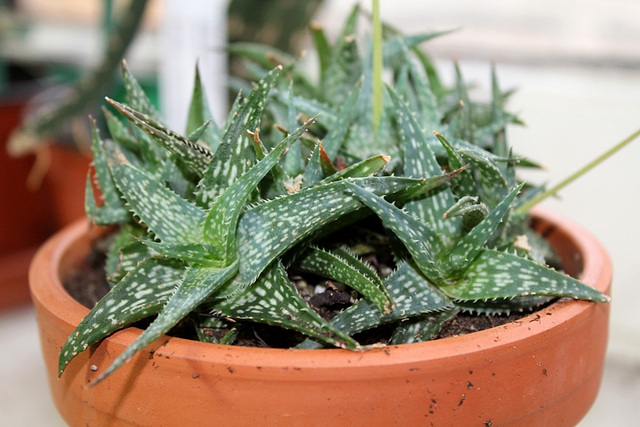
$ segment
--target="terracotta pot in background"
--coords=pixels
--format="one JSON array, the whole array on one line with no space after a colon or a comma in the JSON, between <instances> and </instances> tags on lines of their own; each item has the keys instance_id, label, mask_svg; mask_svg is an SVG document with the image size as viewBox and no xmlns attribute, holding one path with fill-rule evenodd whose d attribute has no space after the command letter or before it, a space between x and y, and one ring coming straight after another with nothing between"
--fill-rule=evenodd
<instances>
[{"instance_id":1,"label":"terracotta pot in background","mask_svg":"<svg viewBox=\"0 0 640 427\"><path fill-rule=\"evenodd\" d=\"M50 163L45 175L42 185L49 195L52 216L56 229L60 229L85 216L84 203L86 176L92 159L75 149L51 143L43 147L49 159Z\"/></svg>"},{"instance_id":2,"label":"terracotta pot in background","mask_svg":"<svg viewBox=\"0 0 640 427\"><path fill-rule=\"evenodd\" d=\"M29 302L29 296L27 274L29 262L40 244L56 230L49 213L47 193L42 189L31 191L27 188L27 179L35 161L34 155L17 158L10 157L7 153L6 145L9 136L20 123L24 109L35 88L25 86L17 89L0 99L0 295L0 310L10 307L22 305Z\"/></svg>"},{"instance_id":3,"label":"terracotta pot in background","mask_svg":"<svg viewBox=\"0 0 640 427\"><path fill-rule=\"evenodd\" d=\"M82 221L62 231L44 245L35 258L30 271L30 282L52 394L61 415L71 425L190 425L432 425L532 425L575 426L594 402L601 379L607 339L609 305L577 301L559 301L540 311L509 324L468 335L417 344L391 346L360 353L337 349L317 350L262 349L209 344L164 336L95 388L86 388L142 331L132 327L116 333L73 360L62 377L57 379L57 358L63 343L88 310L67 294L60 281L87 255L93 237L101 231ZM609 293L612 273L610 260L600 245L580 227L551 213L539 213L535 218L535 228L548 239L560 255L565 270L600 290Z\"/></svg>"}]
</instances>

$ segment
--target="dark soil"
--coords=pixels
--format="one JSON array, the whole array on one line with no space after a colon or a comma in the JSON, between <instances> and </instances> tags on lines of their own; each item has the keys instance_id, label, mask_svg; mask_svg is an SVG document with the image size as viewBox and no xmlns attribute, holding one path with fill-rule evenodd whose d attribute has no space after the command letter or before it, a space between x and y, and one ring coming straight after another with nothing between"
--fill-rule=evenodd
<instances>
[{"instance_id":1,"label":"dark soil","mask_svg":"<svg viewBox=\"0 0 640 427\"><path fill-rule=\"evenodd\" d=\"M110 288L107 281L104 267L106 258L105 253L94 247L92 251L87 255L85 263L78 265L71 275L65 279L64 286L69 293L79 302L87 308L92 308L98 300L108 292Z\"/></svg>"}]
</instances>

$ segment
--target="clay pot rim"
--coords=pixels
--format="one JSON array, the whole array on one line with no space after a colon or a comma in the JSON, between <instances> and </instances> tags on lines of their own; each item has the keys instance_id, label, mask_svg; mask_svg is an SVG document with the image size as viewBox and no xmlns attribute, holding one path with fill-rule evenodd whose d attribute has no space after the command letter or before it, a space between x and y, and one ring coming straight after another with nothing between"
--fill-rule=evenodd
<instances>
[{"instance_id":1,"label":"clay pot rim","mask_svg":"<svg viewBox=\"0 0 640 427\"><path fill-rule=\"evenodd\" d=\"M599 304L609 304L580 301L561 300L546 308L508 324L461 336L420 343L394 345L358 352L339 349L318 349L314 350L259 348L212 344L174 337L161 337L158 341L162 343L161 353L171 354L173 358L197 359L203 362L279 368L294 366L298 368L350 368L364 364L368 366L409 365L413 363L469 356L492 347L510 348L523 344L537 334L558 327L564 322ZM61 320L74 328L89 311L68 294L59 279L61 262L70 247L91 229L88 220L81 220L60 231L45 243L34 258L30 270L30 282L32 297L35 303L42 305ZM581 227L557 214L544 209L534 209L534 218L550 223L564 234L578 250L584 264L580 280L609 295L612 275L611 259L598 241ZM117 346L129 346L141 332L139 328L129 327L111 335L108 339ZM47 300L47 304L42 304L43 298Z\"/></svg>"}]
</instances>

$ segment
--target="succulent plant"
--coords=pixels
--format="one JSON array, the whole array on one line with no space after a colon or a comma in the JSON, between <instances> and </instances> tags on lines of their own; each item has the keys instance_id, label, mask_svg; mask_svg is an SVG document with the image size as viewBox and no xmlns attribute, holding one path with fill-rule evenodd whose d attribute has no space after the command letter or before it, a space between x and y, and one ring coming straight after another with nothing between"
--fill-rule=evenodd
<instances>
[{"instance_id":1,"label":"succulent plant","mask_svg":"<svg viewBox=\"0 0 640 427\"><path fill-rule=\"evenodd\" d=\"M604 294L541 263L549 247L527 228L527 215L513 213L536 189L523 198L514 168L521 162L506 146L504 127L518 119L503 110L504 96L495 84L491 105L471 104L461 78L453 94L440 87L426 57L412 53L412 46L434 35L387 38L383 54L394 67L394 85L386 88L379 124L372 127L369 48L361 58L351 37L357 11L352 14L338 43L331 47L319 28L313 29L321 61L321 83L315 86L289 63L266 72L245 97L238 96L226 123L218 127L211 119L197 73L185 136L166 128L133 77L125 67L126 104L107 101L127 119L127 124L105 110L111 139L103 139L93 125L94 175L103 197L97 203L91 176L87 181L86 212L94 224L120 226L110 238L105 269L112 290L87 314L60 352L59 374L76 355L116 330L145 318L156 316L142 334L95 382L101 381L141 349L182 321L192 325L200 341L234 343L243 328L263 323L297 333L291 345L306 348L330 346L361 350L381 342L359 342L359 333L387 325L392 331L383 343L408 343L435 337L442 323L461 311L491 314L533 309L555 297L607 301ZM348 297L333 318L322 318L307 301L335 290ZM315 286L320 278L328 278L329 284Z\"/></svg>"}]
</instances>

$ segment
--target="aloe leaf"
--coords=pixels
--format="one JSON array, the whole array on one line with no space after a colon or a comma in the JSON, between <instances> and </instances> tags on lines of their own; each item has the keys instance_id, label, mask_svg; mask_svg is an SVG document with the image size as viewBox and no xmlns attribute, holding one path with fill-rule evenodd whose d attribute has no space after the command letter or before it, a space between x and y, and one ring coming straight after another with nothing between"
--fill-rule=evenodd
<instances>
[{"instance_id":1,"label":"aloe leaf","mask_svg":"<svg viewBox=\"0 0 640 427\"><path fill-rule=\"evenodd\" d=\"M260 183L260 188L264 198L270 199L287 193L287 189L286 184L290 178L280 164L276 163L271 170ZM268 151L260 139L259 133L252 133L252 137L253 144L256 155L256 159L260 161L266 157L268 153ZM285 157L297 143L299 145L299 140L295 140L286 152Z\"/></svg>"},{"instance_id":2,"label":"aloe leaf","mask_svg":"<svg viewBox=\"0 0 640 427\"><path fill-rule=\"evenodd\" d=\"M389 88L389 93L397 110L396 114L401 128L405 175L413 177L424 177L440 175L442 171L433 152L430 147L430 142L412 112L408 110L406 103L401 100L393 89ZM453 204L455 200L450 188L442 187L432 193L429 197L407 203L405 209L417 218L430 224L432 228L442 234L446 242L453 241L459 232L460 224L458 220L444 221L443 216L447 208Z\"/></svg>"},{"instance_id":3,"label":"aloe leaf","mask_svg":"<svg viewBox=\"0 0 640 427\"><path fill-rule=\"evenodd\" d=\"M217 317L205 316L201 313L196 313L192 315L196 328L196 332L200 341L204 342L227 345L233 344L238 333L238 329L234 327L229 329L229 322Z\"/></svg>"},{"instance_id":4,"label":"aloe leaf","mask_svg":"<svg viewBox=\"0 0 640 427\"><path fill-rule=\"evenodd\" d=\"M117 141L118 144L132 150L139 150L140 148L139 144L136 138L123 122L104 106L101 109L110 135L113 140Z\"/></svg>"},{"instance_id":5,"label":"aloe leaf","mask_svg":"<svg viewBox=\"0 0 640 427\"><path fill-rule=\"evenodd\" d=\"M610 298L599 291L582 283L575 279L535 262L508 253L487 249L483 249L466 271L462 279L455 283L441 285L440 289L453 298L463 301L469 301L512 298L526 296L552 296L600 302L607 302Z\"/></svg>"},{"instance_id":6,"label":"aloe leaf","mask_svg":"<svg viewBox=\"0 0 640 427\"><path fill-rule=\"evenodd\" d=\"M375 304L379 311L387 313L391 311L393 303L387 291L379 277L364 263L352 254L344 250L338 250L330 252L317 248L311 247L298 262L299 268L335 280L344 284L357 291Z\"/></svg>"},{"instance_id":7,"label":"aloe leaf","mask_svg":"<svg viewBox=\"0 0 640 427\"><path fill-rule=\"evenodd\" d=\"M296 176L300 174L304 171L304 162L299 141L296 141L287 152L284 157L283 166L288 175L292 176ZM297 110L294 102L293 89L293 82L291 82L285 95L287 98L286 104L287 108L287 127L292 130L298 126L297 117Z\"/></svg>"},{"instance_id":8,"label":"aloe leaf","mask_svg":"<svg viewBox=\"0 0 640 427\"><path fill-rule=\"evenodd\" d=\"M100 187L102 197L104 202L99 208L96 203L91 180L90 173L87 176L85 191L85 210L89 219L98 224L109 224L125 222L129 220L129 214L120 197L120 193L116 187L111 176L107 163L107 159L103 148L103 144L94 120L91 120L92 142L92 149L94 156L93 162L98 186Z\"/></svg>"},{"instance_id":9,"label":"aloe leaf","mask_svg":"<svg viewBox=\"0 0 640 427\"><path fill-rule=\"evenodd\" d=\"M103 107L103 112L109 131L119 150L124 153L129 161L137 166L146 163L146 167L152 169L161 164L166 156L167 152L164 148L160 146L145 133L130 122L124 123L110 111Z\"/></svg>"},{"instance_id":10,"label":"aloe leaf","mask_svg":"<svg viewBox=\"0 0 640 427\"><path fill-rule=\"evenodd\" d=\"M355 178L371 176L384 169L391 157L384 155L378 155L363 160L333 174L324 179L324 182L333 182L347 178Z\"/></svg>"},{"instance_id":11,"label":"aloe leaf","mask_svg":"<svg viewBox=\"0 0 640 427\"><path fill-rule=\"evenodd\" d=\"M212 116L200 76L199 68L196 65L195 72L195 77L189 112L187 118L186 133L190 135L189 139L195 142L191 137L191 134L200 133L196 140L202 139L211 150L215 151L222 136L220 131L213 120Z\"/></svg>"},{"instance_id":12,"label":"aloe leaf","mask_svg":"<svg viewBox=\"0 0 640 427\"><path fill-rule=\"evenodd\" d=\"M198 186L197 195L198 205L206 207L210 207L213 201L228 187L254 165L255 161L252 138L246 131L253 132L260 127L261 119L267 96L280 72L281 67L269 72L267 76L258 83L256 88L251 92L245 102L240 105L237 112L228 127L221 142L216 151L213 159Z\"/></svg>"},{"instance_id":13,"label":"aloe leaf","mask_svg":"<svg viewBox=\"0 0 640 427\"><path fill-rule=\"evenodd\" d=\"M425 42L451 33L456 30L446 30L444 31L439 31L427 33L408 35L399 35L386 39L383 44L383 52L384 62L388 63L399 56L408 48L418 47L421 44Z\"/></svg>"},{"instance_id":14,"label":"aloe leaf","mask_svg":"<svg viewBox=\"0 0 640 427\"><path fill-rule=\"evenodd\" d=\"M127 275L117 284L99 301L83 319L66 341L60 353L59 360L58 375L60 376L70 361L78 354L100 340L113 332L137 321L158 313L169 298L184 275L184 268L182 264L172 261L164 261L149 259L140 263L136 270Z\"/></svg>"},{"instance_id":15,"label":"aloe leaf","mask_svg":"<svg viewBox=\"0 0 640 427\"><path fill-rule=\"evenodd\" d=\"M444 323L453 318L458 313L457 309L444 310L446 311L430 313L400 324L394 331L390 344L394 345L415 343L428 341L434 339L440 332Z\"/></svg>"},{"instance_id":16,"label":"aloe leaf","mask_svg":"<svg viewBox=\"0 0 640 427\"><path fill-rule=\"evenodd\" d=\"M334 106L342 104L347 96L346 91L354 86L360 78L362 66L358 52L357 42L355 34L359 12L359 7L355 6L348 18L339 36L332 53L333 53L325 74L325 80L322 81L322 92L326 100Z\"/></svg>"},{"instance_id":17,"label":"aloe leaf","mask_svg":"<svg viewBox=\"0 0 640 427\"><path fill-rule=\"evenodd\" d=\"M202 226L206 217L206 212L181 197L146 173L128 164L121 164L112 168L112 174L117 185L130 207L159 239L166 243L190 243L201 240Z\"/></svg>"},{"instance_id":18,"label":"aloe leaf","mask_svg":"<svg viewBox=\"0 0 640 427\"><path fill-rule=\"evenodd\" d=\"M145 259L151 257L151 251L139 241L145 236L146 230L139 226L132 223L126 223L121 225L119 229L111 238L109 248L106 253L106 260L105 265L106 277L109 282L115 284L119 282L123 277L137 266L141 262Z\"/></svg>"},{"instance_id":19,"label":"aloe leaf","mask_svg":"<svg viewBox=\"0 0 640 427\"><path fill-rule=\"evenodd\" d=\"M323 146L330 159L335 159L346 138L352 123L355 118L362 88L362 84L349 88L350 92L342 103L335 120L331 125L328 132L323 141Z\"/></svg>"},{"instance_id":20,"label":"aloe leaf","mask_svg":"<svg viewBox=\"0 0 640 427\"><path fill-rule=\"evenodd\" d=\"M391 230L402 241L425 276L438 284L442 279L442 273L436 263L436 257L444 248L444 244L438 235L428 225L417 220L409 214L396 207L382 198L355 185L347 183L349 190L381 219L384 225Z\"/></svg>"},{"instance_id":21,"label":"aloe leaf","mask_svg":"<svg viewBox=\"0 0 640 427\"><path fill-rule=\"evenodd\" d=\"M224 259L229 262L236 257L236 226L241 213L244 208L249 197L263 177L275 166L280 158L291 145L295 141L313 124L314 118L312 118L283 140L264 158L227 188L217 199L207 214L204 226L204 239L213 245L223 248Z\"/></svg>"},{"instance_id":22,"label":"aloe leaf","mask_svg":"<svg viewBox=\"0 0 640 427\"><path fill-rule=\"evenodd\" d=\"M427 280L417 267L411 263L403 262L398 266L397 270L384 280L384 285L388 290L395 304L395 308L389 313L382 313L370 300L362 299L341 312L331 320L331 324L345 333L351 335L388 323L412 318L427 313L432 313L453 308L452 301ZM298 347L303 348L319 348L320 344L307 340Z\"/></svg>"},{"instance_id":23,"label":"aloe leaf","mask_svg":"<svg viewBox=\"0 0 640 427\"><path fill-rule=\"evenodd\" d=\"M466 269L479 253L492 235L504 220L515 198L525 184L521 184L515 188L477 225L441 257L440 267L445 271L447 276L456 278L463 274L466 274Z\"/></svg>"},{"instance_id":24,"label":"aloe leaf","mask_svg":"<svg viewBox=\"0 0 640 427\"><path fill-rule=\"evenodd\" d=\"M456 76L456 94L459 100L459 108L457 113L452 122L452 129L460 138L473 143L475 142L473 132L474 126L473 119L472 104L469 97L467 87L458 63L454 61L454 65Z\"/></svg>"},{"instance_id":25,"label":"aloe leaf","mask_svg":"<svg viewBox=\"0 0 640 427\"><path fill-rule=\"evenodd\" d=\"M214 124L213 119L211 119L206 121L194 130L187 135L187 139L193 143L196 143L206 137L207 132L208 134L209 126ZM212 149L212 144L210 141L207 145Z\"/></svg>"},{"instance_id":26,"label":"aloe leaf","mask_svg":"<svg viewBox=\"0 0 640 427\"><path fill-rule=\"evenodd\" d=\"M220 267L219 259L219 252L212 248L211 251L202 244L196 243L161 243L150 240L142 240L141 243L145 246L162 255L180 260L195 265L215 267Z\"/></svg>"},{"instance_id":27,"label":"aloe leaf","mask_svg":"<svg viewBox=\"0 0 640 427\"><path fill-rule=\"evenodd\" d=\"M441 134L435 131L434 134L445 149L447 154L449 168L453 170L463 168L466 164L463 159L462 156L454 146ZM460 173L455 179L456 189L456 195L461 196L469 195L474 196L477 192L477 187L469 169Z\"/></svg>"},{"instance_id":28,"label":"aloe leaf","mask_svg":"<svg viewBox=\"0 0 640 427\"><path fill-rule=\"evenodd\" d=\"M310 30L318 58L320 82L325 81L327 71L331 58L331 47L327 39L323 29L318 23L311 23Z\"/></svg>"},{"instance_id":29,"label":"aloe leaf","mask_svg":"<svg viewBox=\"0 0 640 427\"><path fill-rule=\"evenodd\" d=\"M154 321L143 331L141 335L120 354L106 370L102 372L92 384L94 386L101 382L145 347L166 333L200 304L218 288L230 279L237 272L237 264L235 263L223 268L211 268L191 267L187 268L182 279Z\"/></svg>"},{"instance_id":30,"label":"aloe leaf","mask_svg":"<svg viewBox=\"0 0 640 427\"><path fill-rule=\"evenodd\" d=\"M508 188L506 178L490 156L485 154L478 150L468 150L464 149L459 151L463 156L473 163L473 165L479 169L481 188L481 199L490 207L494 206L508 193Z\"/></svg>"},{"instance_id":31,"label":"aloe leaf","mask_svg":"<svg viewBox=\"0 0 640 427\"><path fill-rule=\"evenodd\" d=\"M161 180L165 182L169 188L181 197L190 201L194 201L193 194L195 187L195 182L197 179L197 175L178 157L171 152L167 157L158 171L158 174Z\"/></svg>"},{"instance_id":32,"label":"aloe leaf","mask_svg":"<svg viewBox=\"0 0 640 427\"><path fill-rule=\"evenodd\" d=\"M297 243L337 219L362 207L361 203L351 194L345 192L347 179L338 182L324 183L289 194L280 198L265 202L246 210L239 221L238 230L238 256L240 260L239 279L242 283L253 283L264 269L275 259ZM349 178L355 184L380 195L397 194L407 190L410 195L427 190L441 183L440 179L424 181L406 178L393 177Z\"/></svg>"},{"instance_id":33,"label":"aloe leaf","mask_svg":"<svg viewBox=\"0 0 640 427\"><path fill-rule=\"evenodd\" d=\"M318 143L315 147L309 159L306 167L303 174L303 179L302 183L303 187L310 187L316 184L322 180L324 176L320 162L320 144Z\"/></svg>"},{"instance_id":34,"label":"aloe leaf","mask_svg":"<svg viewBox=\"0 0 640 427\"><path fill-rule=\"evenodd\" d=\"M405 48L404 52L410 78L413 83L420 113L419 115L422 127L427 133L436 130L440 125L442 121L442 115L439 110L436 98L430 87L429 81L425 71L416 65L410 56L409 51Z\"/></svg>"},{"instance_id":35,"label":"aloe leaf","mask_svg":"<svg viewBox=\"0 0 640 427\"><path fill-rule=\"evenodd\" d=\"M455 301L455 305L460 311L482 315L508 315L515 312L522 312L536 310L541 306L553 300L553 297L539 296L526 296L513 298L503 299L471 301Z\"/></svg>"},{"instance_id":36,"label":"aloe leaf","mask_svg":"<svg viewBox=\"0 0 640 427\"><path fill-rule=\"evenodd\" d=\"M176 155L198 175L202 176L213 158L213 154L208 148L193 142L186 138L166 128L160 123L150 117L138 112L127 106L107 98L107 101L139 128L144 131L158 142L164 146L167 150Z\"/></svg>"},{"instance_id":37,"label":"aloe leaf","mask_svg":"<svg viewBox=\"0 0 640 427\"><path fill-rule=\"evenodd\" d=\"M134 110L138 111L156 121L161 121L160 115L149 99L140 85L128 68L124 60L122 63L122 71L126 95L126 103Z\"/></svg>"},{"instance_id":38,"label":"aloe leaf","mask_svg":"<svg viewBox=\"0 0 640 427\"><path fill-rule=\"evenodd\" d=\"M290 282L281 263L276 262L254 283L232 297L214 303L211 309L218 313L234 319L244 319L271 325L275 325L300 332L328 344L340 347L354 349L359 347L358 343L347 335L333 327L310 308Z\"/></svg>"}]
</instances>

